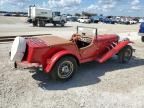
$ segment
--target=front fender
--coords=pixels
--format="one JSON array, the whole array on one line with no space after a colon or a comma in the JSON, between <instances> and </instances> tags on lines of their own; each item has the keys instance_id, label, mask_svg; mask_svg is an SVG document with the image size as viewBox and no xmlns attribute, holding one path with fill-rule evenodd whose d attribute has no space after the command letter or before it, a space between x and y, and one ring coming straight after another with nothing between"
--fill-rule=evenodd
<instances>
[{"instance_id":1,"label":"front fender","mask_svg":"<svg viewBox=\"0 0 144 108\"><path fill-rule=\"evenodd\" d=\"M116 54L120 52L124 47L130 43L134 43L128 40L124 40L126 41L122 41L118 43L115 47L110 50L100 58L96 59L96 61L99 61L97 62L102 63L114 56Z\"/></svg>"},{"instance_id":2,"label":"front fender","mask_svg":"<svg viewBox=\"0 0 144 108\"><path fill-rule=\"evenodd\" d=\"M127 40L123 41L122 41L118 43L114 49L115 49L117 53L127 45L131 43L133 44L134 42Z\"/></svg>"},{"instance_id":3,"label":"front fender","mask_svg":"<svg viewBox=\"0 0 144 108\"><path fill-rule=\"evenodd\" d=\"M61 50L63 51L60 51L55 54L49 59L47 59L47 65L45 69L43 70L47 73L49 73L57 61L62 57L66 55L70 55L76 57L74 58L78 58L76 55L66 50Z\"/></svg>"}]
</instances>

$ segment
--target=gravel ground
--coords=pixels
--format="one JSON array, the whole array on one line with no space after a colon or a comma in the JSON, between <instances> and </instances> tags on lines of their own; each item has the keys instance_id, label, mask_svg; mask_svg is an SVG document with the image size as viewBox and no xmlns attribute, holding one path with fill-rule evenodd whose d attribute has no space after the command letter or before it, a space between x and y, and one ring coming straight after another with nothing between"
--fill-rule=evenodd
<instances>
[{"instance_id":1,"label":"gravel ground","mask_svg":"<svg viewBox=\"0 0 144 108\"><path fill-rule=\"evenodd\" d=\"M79 26L94 27L98 28L98 34L111 33L116 33L114 34L122 33L126 33L128 34L132 32L137 32L139 28L139 24L133 25L125 25L116 24L112 25L106 24L99 23L101 24L92 24L94 23L88 24L84 24L76 22L70 22L66 23L65 27L61 27L59 26L55 27L51 24L47 24L46 27L32 27L32 24L25 23L26 19L27 18L23 18L19 17L18 18L12 17L4 17L0 16L0 36L9 36L22 35L26 35L43 34L47 34L60 35L65 37L66 38L70 38L71 35L76 32L76 27ZM13 23L14 21L14 25Z\"/></svg>"},{"instance_id":2,"label":"gravel ground","mask_svg":"<svg viewBox=\"0 0 144 108\"><path fill-rule=\"evenodd\" d=\"M0 24L14 24L23 23L27 21L27 17L20 17L6 16L0 16Z\"/></svg>"},{"instance_id":3,"label":"gravel ground","mask_svg":"<svg viewBox=\"0 0 144 108\"><path fill-rule=\"evenodd\" d=\"M133 56L132 60L127 64L122 64L118 63L116 59L114 58L110 60L105 63L101 64L95 62L83 64L80 66L78 71L72 79L67 82L56 82L50 79L49 76L40 71L34 72L36 71L31 71L23 69L17 69L17 70L13 68L13 63L9 61L8 50L9 52L12 43L1 43L0 46L0 90L0 108L144 108L144 52L143 54L144 48L144 43L142 43L136 33L138 28L138 25L127 26L125 25L115 25L93 24L80 24L87 26L98 26L102 32L108 29L110 33L118 31L119 35L124 35L130 37L135 43L133 47L136 51ZM52 34L56 34L60 33L61 36L68 39L75 29L77 23L68 23L68 25L72 25L72 27L58 28L52 28L50 27L46 28L42 28L46 33L47 31ZM26 28L37 29L39 32L39 28L26 27L28 26L24 24ZM7 25L0 25L0 28ZM10 25L15 27L16 25ZM16 35L16 30L14 31ZM127 27L127 29L123 29ZM20 30L24 30L23 28ZM22 26L20 25L16 26Z\"/></svg>"}]
</instances>

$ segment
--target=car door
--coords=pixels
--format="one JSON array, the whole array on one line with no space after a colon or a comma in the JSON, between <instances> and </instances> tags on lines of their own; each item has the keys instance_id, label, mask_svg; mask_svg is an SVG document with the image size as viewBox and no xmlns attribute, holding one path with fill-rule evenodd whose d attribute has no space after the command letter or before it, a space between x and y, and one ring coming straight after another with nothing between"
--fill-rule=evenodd
<instances>
[{"instance_id":1,"label":"car door","mask_svg":"<svg viewBox=\"0 0 144 108\"><path fill-rule=\"evenodd\" d=\"M96 57L96 56L98 52L97 53L98 47L96 40L94 39L91 43L91 44L85 47L79 49L80 53L82 59L86 59L94 57Z\"/></svg>"}]
</instances>

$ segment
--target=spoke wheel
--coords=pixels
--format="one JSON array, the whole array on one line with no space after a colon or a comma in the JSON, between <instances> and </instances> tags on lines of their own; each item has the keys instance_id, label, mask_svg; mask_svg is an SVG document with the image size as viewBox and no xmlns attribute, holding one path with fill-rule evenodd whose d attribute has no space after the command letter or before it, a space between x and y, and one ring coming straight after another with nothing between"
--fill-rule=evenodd
<instances>
[{"instance_id":1,"label":"spoke wheel","mask_svg":"<svg viewBox=\"0 0 144 108\"><path fill-rule=\"evenodd\" d=\"M76 58L74 58L70 56L67 56L63 57L59 60L57 62L54 66L52 70L51 75L54 80L67 80L71 78L77 70L77 63L75 59Z\"/></svg>"},{"instance_id":2,"label":"spoke wheel","mask_svg":"<svg viewBox=\"0 0 144 108\"><path fill-rule=\"evenodd\" d=\"M61 78L66 78L70 76L72 74L74 66L72 62L70 61L65 61L61 63L58 68L58 76Z\"/></svg>"}]
</instances>

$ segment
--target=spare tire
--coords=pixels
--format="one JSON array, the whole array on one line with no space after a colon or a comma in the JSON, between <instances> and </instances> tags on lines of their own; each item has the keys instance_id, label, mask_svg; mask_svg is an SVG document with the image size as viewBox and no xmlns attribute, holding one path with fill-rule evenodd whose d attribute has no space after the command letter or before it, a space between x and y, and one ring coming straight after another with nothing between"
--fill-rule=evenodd
<instances>
[{"instance_id":1,"label":"spare tire","mask_svg":"<svg viewBox=\"0 0 144 108\"><path fill-rule=\"evenodd\" d=\"M14 41L11 48L11 53L10 60L13 61L21 61L24 55L26 48L26 39L22 37L16 37L14 40Z\"/></svg>"}]
</instances>

